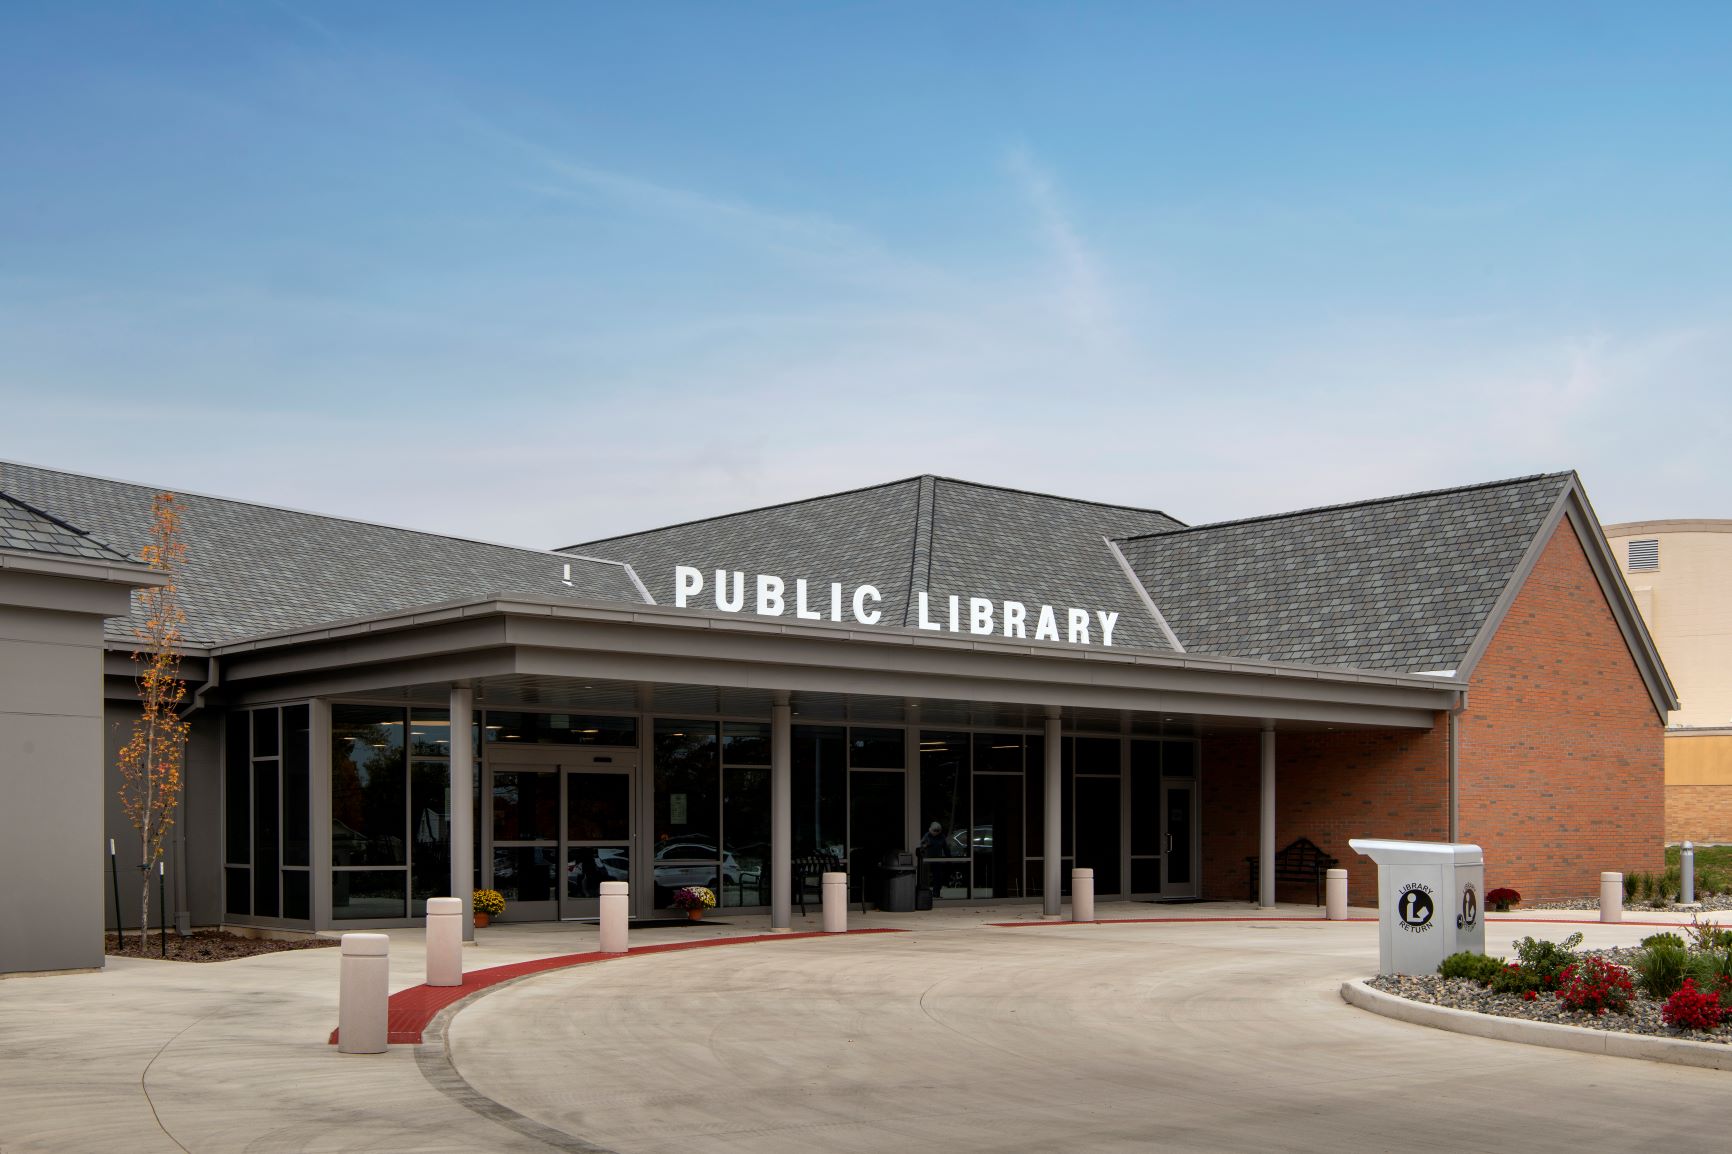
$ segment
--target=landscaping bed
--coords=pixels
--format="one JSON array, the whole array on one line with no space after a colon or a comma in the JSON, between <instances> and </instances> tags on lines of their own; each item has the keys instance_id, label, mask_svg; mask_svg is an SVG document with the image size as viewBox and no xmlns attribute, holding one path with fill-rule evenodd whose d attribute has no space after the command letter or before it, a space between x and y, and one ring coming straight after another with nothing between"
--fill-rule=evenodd
<instances>
[{"instance_id":1,"label":"landscaping bed","mask_svg":"<svg viewBox=\"0 0 1732 1154\"><path fill-rule=\"evenodd\" d=\"M244 937L211 930L202 930L183 937L171 933L168 937L166 959L172 961L203 963L289 951L337 947L338 941L319 938L301 938L282 940ZM105 951L108 955L160 959L164 957L161 938L154 933L144 940L142 952L140 938L137 933L127 933L125 940L126 949L122 951L114 934L105 937Z\"/></svg>"},{"instance_id":2,"label":"landscaping bed","mask_svg":"<svg viewBox=\"0 0 1732 1154\"><path fill-rule=\"evenodd\" d=\"M1580 933L1556 943L1526 937L1514 943L1516 961L1460 953L1445 961L1438 976L1376 976L1366 983L1381 992L1421 1003L1503 1017L1634 1034L1726 1044L1732 1043L1732 932L1701 922L1678 934L1666 932L1650 936L1641 946L1579 951Z\"/></svg>"}]
</instances>

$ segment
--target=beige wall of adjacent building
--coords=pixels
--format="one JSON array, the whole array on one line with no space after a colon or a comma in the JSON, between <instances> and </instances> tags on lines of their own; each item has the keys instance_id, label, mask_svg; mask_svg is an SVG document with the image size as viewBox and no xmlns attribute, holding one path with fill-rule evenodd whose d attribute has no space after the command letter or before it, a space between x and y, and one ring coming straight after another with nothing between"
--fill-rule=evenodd
<instances>
[{"instance_id":1,"label":"beige wall of adjacent building","mask_svg":"<svg viewBox=\"0 0 1732 1154\"><path fill-rule=\"evenodd\" d=\"M1680 707L1668 718L1671 727L1732 727L1732 520L1662 520L1605 526L1605 533L1680 697ZM1650 570L1630 569L1630 543L1658 541L1658 568ZM1668 782L1672 780L1671 756L1668 752Z\"/></svg>"}]
</instances>

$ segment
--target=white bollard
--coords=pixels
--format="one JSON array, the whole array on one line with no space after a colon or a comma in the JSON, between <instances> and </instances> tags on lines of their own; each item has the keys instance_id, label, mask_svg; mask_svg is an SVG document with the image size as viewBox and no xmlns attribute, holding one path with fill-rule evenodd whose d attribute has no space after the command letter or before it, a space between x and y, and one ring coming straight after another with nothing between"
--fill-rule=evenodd
<instances>
[{"instance_id":1,"label":"white bollard","mask_svg":"<svg viewBox=\"0 0 1732 1154\"><path fill-rule=\"evenodd\" d=\"M436 897L427 900L426 933L426 984L430 986L447 987L461 986L463 978L462 939L462 902L460 898L448 897Z\"/></svg>"},{"instance_id":2,"label":"white bollard","mask_svg":"<svg viewBox=\"0 0 1732 1154\"><path fill-rule=\"evenodd\" d=\"M1600 920L1604 923L1618 923L1622 921L1623 903L1623 876L1621 872L1602 872L1600 891Z\"/></svg>"},{"instance_id":3,"label":"white bollard","mask_svg":"<svg viewBox=\"0 0 1732 1154\"><path fill-rule=\"evenodd\" d=\"M1348 907L1348 870L1333 867L1325 872L1326 920L1338 921L1347 919Z\"/></svg>"},{"instance_id":4,"label":"white bollard","mask_svg":"<svg viewBox=\"0 0 1732 1154\"><path fill-rule=\"evenodd\" d=\"M622 954L628 952L629 900L629 883L621 881L606 881L600 883L600 951L609 954Z\"/></svg>"},{"instance_id":5,"label":"white bollard","mask_svg":"<svg viewBox=\"0 0 1732 1154\"><path fill-rule=\"evenodd\" d=\"M374 933L345 933L341 938L339 1017L339 1053L373 1054L386 1052L388 1035L388 935Z\"/></svg>"},{"instance_id":6,"label":"white bollard","mask_svg":"<svg viewBox=\"0 0 1732 1154\"><path fill-rule=\"evenodd\" d=\"M1093 868L1073 868L1072 875L1072 922L1095 922L1094 886L1094 873Z\"/></svg>"},{"instance_id":7,"label":"white bollard","mask_svg":"<svg viewBox=\"0 0 1732 1154\"><path fill-rule=\"evenodd\" d=\"M825 933L843 933L847 931L848 904L848 875L844 872L824 872L821 876L822 910L822 926Z\"/></svg>"}]
</instances>

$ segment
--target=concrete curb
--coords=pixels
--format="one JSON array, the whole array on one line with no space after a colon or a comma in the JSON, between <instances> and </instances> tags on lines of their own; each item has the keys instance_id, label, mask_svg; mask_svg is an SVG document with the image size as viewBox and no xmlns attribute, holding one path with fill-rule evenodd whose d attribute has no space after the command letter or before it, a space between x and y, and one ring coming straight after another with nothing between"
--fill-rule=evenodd
<instances>
[{"instance_id":1,"label":"concrete curb","mask_svg":"<svg viewBox=\"0 0 1732 1154\"><path fill-rule=\"evenodd\" d=\"M1722 1070L1732 1070L1732 1045L1633 1034L1497 1016L1418 1002L1374 989L1363 980L1352 980L1341 984L1340 995L1350 1005L1400 1021L1485 1038L1530 1045Z\"/></svg>"}]
</instances>

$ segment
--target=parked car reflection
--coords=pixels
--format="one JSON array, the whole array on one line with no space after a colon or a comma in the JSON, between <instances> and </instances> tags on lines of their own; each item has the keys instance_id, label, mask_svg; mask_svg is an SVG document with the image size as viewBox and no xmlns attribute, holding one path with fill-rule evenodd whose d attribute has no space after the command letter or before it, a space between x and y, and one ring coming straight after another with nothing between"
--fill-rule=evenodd
<instances>
[{"instance_id":1,"label":"parked car reflection","mask_svg":"<svg viewBox=\"0 0 1732 1154\"><path fill-rule=\"evenodd\" d=\"M738 886L743 872L731 850L719 852L714 844L705 840L675 839L658 844L655 852L654 879L656 886L674 889L689 886L709 886L716 883L718 858L722 882ZM598 850L596 862L607 874L606 880L629 880L629 853L623 846Z\"/></svg>"}]
</instances>

